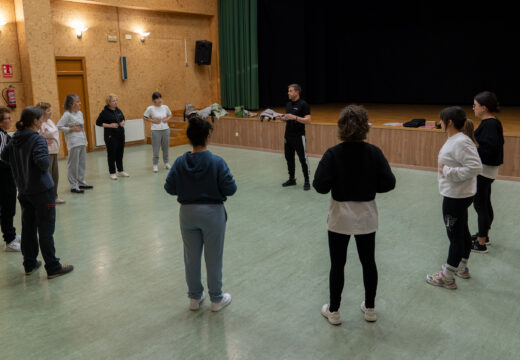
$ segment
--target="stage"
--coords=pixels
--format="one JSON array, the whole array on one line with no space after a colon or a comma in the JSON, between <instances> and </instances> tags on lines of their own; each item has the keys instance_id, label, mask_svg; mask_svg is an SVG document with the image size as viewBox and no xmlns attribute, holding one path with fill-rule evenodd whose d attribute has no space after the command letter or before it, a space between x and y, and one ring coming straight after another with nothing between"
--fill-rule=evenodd
<instances>
[{"instance_id":1,"label":"stage","mask_svg":"<svg viewBox=\"0 0 520 360\"><path fill-rule=\"evenodd\" d=\"M394 166L436 171L437 167L437 155L446 139L446 134L440 130L434 129L409 128L384 125L386 123L403 123L415 118L423 118L429 121L439 121L439 113L445 106L439 105L362 104L367 109L371 126L367 141L381 148L390 163ZM230 115L215 121L211 143L235 147L266 151L283 152L283 139L285 124L281 121L260 122L258 117L246 118L234 118L232 111ZM329 104L325 105L311 105L312 124L306 126L307 153L311 156L321 157L328 148L338 143L336 124L340 111L347 104ZM500 167L499 178L503 179L520 181L520 119L520 107L504 107L498 117L503 124L505 141L504 150L504 164ZM463 108L477 127L480 122L474 116L470 105ZM276 111L284 113L284 108L272 108Z\"/></svg>"}]
</instances>

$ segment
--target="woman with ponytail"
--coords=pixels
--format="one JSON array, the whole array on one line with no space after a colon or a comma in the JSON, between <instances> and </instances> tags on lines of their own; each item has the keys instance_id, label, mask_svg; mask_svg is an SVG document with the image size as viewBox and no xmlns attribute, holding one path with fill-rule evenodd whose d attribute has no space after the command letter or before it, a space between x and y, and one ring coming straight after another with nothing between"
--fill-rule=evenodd
<instances>
[{"instance_id":1,"label":"woman with ponytail","mask_svg":"<svg viewBox=\"0 0 520 360\"><path fill-rule=\"evenodd\" d=\"M355 237L359 258L362 265L365 296L361 306L366 321L372 322L376 321L375 303L378 275L375 260L375 235L378 228L378 215L375 199L376 193L384 193L394 189L396 180L384 155L379 148L364 141L369 130L368 115L363 106L349 105L342 110L338 122L338 135L341 143L327 150L320 162L314 176L313 186L320 194L326 194L330 191L332 195L327 222L329 250L331 262L329 282L330 290L330 302L322 306L321 313L332 325L339 325L341 321L339 310L344 282L344 269L346 262L348 245L351 235Z\"/></svg>"},{"instance_id":2,"label":"woman with ponytail","mask_svg":"<svg viewBox=\"0 0 520 360\"><path fill-rule=\"evenodd\" d=\"M187 130L187 136L194 149L178 157L169 172L164 187L167 192L172 195L177 195L177 200L181 205L179 213L179 219L184 248L185 268L190 310L198 310L205 297L204 290L201 280L201 256L204 249L207 274L207 282L211 303L211 311L219 311L231 303L231 294L222 292L222 277L223 251L227 214L223 204L229 196L233 195L237 189L234 179L226 163L222 158L211 153L207 148L207 144L212 128L210 123L199 118L191 118Z\"/></svg>"},{"instance_id":3,"label":"woman with ponytail","mask_svg":"<svg viewBox=\"0 0 520 360\"><path fill-rule=\"evenodd\" d=\"M427 276L426 280L429 284L450 289L456 289L455 275L464 279L470 278L468 266L468 261L471 250L471 237L468 226L468 209L476 192L476 177L482 170L482 166L475 143L467 136L463 132L466 120L466 114L459 106L444 108L440 113L441 127L448 134L448 138L438 154L438 175L439 191L443 198L442 208L444 223L450 243L448 258L441 271Z\"/></svg>"},{"instance_id":4,"label":"woman with ponytail","mask_svg":"<svg viewBox=\"0 0 520 360\"><path fill-rule=\"evenodd\" d=\"M54 240L53 236L55 227L55 197L54 184L48 169L50 164L48 147L45 139L38 133L42 124L43 110L37 107L27 107L22 112L20 120L16 124L16 131L12 140L1 154L1 158L10 165L19 193L18 197L22 210L22 227L21 250L24 258L23 263L26 275L30 275L41 266L41 262L37 260L39 244L45 264L45 268L49 279L65 274L73 270L73 266L61 264L55 255Z\"/></svg>"}]
</instances>

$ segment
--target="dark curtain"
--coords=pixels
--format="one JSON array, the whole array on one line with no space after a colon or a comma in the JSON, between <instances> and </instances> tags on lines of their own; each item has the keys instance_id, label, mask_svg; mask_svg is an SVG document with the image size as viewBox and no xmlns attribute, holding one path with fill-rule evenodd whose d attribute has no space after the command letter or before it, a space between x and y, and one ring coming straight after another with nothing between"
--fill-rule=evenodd
<instances>
[{"instance_id":1,"label":"dark curtain","mask_svg":"<svg viewBox=\"0 0 520 360\"><path fill-rule=\"evenodd\" d=\"M226 108L233 108L240 105L250 109L259 109L258 80L257 15L257 0L219 0L219 28L221 71L221 82L222 106Z\"/></svg>"},{"instance_id":2,"label":"dark curtain","mask_svg":"<svg viewBox=\"0 0 520 360\"><path fill-rule=\"evenodd\" d=\"M298 82L303 88L302 97L311 103L350 102L437 104L469 104L476 93L485 90L495 91L503 105L520 105L520 58L516 50L519 29L513 12L494 3L484 8L475 3L457 2L417 2L413 4L396 1L361 1L357 2L258 0L258 29L260 104L265 107L285 104L287 100L287 85Z\"/></svg>"}]
</instances>

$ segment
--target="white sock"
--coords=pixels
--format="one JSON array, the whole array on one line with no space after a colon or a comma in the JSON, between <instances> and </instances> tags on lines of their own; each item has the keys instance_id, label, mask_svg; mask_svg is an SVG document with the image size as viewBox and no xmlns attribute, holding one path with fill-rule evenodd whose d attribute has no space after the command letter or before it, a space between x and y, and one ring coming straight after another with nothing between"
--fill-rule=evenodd
<instances>
[{"instance_id":1,"label":"white sock","mask_svg":"<svg viewBox=\"0 0 520 360\"><path fill-rule=\"evenodd\" d=\"M447 264L446 264L442 266L443 270L444 277L450 280L453 279L456 271L456 269L451 266Z\"/></svg>"}]
</instances>

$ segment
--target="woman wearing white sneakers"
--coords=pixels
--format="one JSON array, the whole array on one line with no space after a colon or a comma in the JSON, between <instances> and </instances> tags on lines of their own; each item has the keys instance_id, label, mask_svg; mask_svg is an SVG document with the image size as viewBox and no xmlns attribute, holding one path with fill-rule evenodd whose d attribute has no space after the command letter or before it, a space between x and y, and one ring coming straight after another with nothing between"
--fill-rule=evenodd
<instances>
[{"instance_id":1,"label":"woman wearing white sneakers","mask_svg":"<svg viewBox=\"0 0 520 360\"><path fill-rule=\"evenodd\" d=\"M325 194L330 191L332 195L327 222L329 250L331 262L329 282L330 290L330 303L322 306L321 313L333 325L341 324L339 309L344 285L344 269L346 262L348 244L352 234L355 238L359 257L363 270L363 279L365 290L365 300L360 304L366 321L372 322L376 321L375 302L378 278L375 256L375 236L378 229L378 216L375 198L376 194L394 190L396 180L384 155L379 148L364 141L369 130L367 110L359 106L349 104L342 112L338 121L338 135L342 143L328 149L320 161L314 177L313 186L317 192Z\"/></svg>"},{"instance_id":2,"label":"woman wearing white sneakers","mask_svg":"<svg viewBox=\"0 0 520 360\"><path fill-rule=\"evenodd\" d=\"M444 197L442 207L444 223L450 243L448 258L441 271L427 276L426 280L429 284L450 289L456 289L455 275L465 279L470 278L469 270L467 266L472 244L471 237L468 226L468 209L476 192L476 177L482 170L482 164L474 142L462 132L466 121L466 114L459 106L445 108L440 114L442 129L448 133L448 139L440 150L438 157L438 172L439 192Z\"/></svg>"},{"instance_id":3,"label":"woman wearing white sneakers","mask_svg":"<svg viewBox=\"0 0 520 360\"><path fill-rule=\"evenodd\" d=\"M161 148L163 152L164 169L170 169L169 158L169 148L170 130L168 122L172 117L172 114L168 106L162 104L162 95L158 92L154 92L152 95L153 104L147 108L144 114L144 120L151 122L151 131L153 154L153 171L158 172L159 153Z\"/></svg>"}]
</instances>

